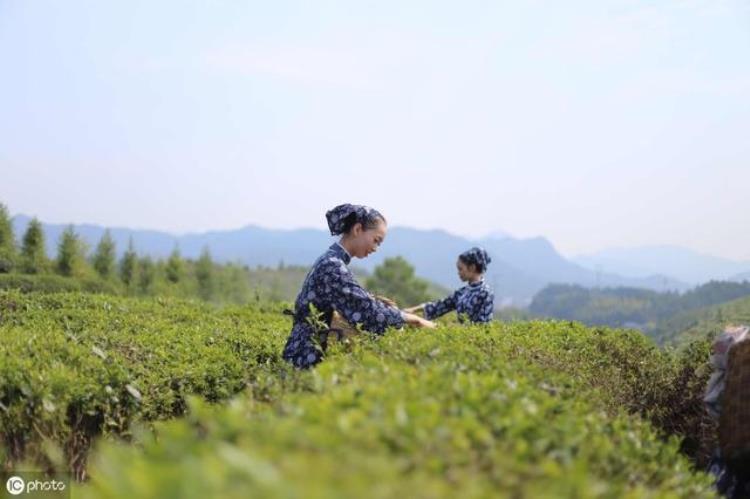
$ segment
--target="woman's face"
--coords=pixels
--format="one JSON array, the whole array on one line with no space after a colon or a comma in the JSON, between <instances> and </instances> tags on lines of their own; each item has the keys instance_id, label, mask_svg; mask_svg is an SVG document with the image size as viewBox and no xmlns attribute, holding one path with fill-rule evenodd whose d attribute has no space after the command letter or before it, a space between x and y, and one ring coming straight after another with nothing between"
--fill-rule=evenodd
<instances>
[{"instance_id":1,"label":"woman's face","mask_svg":"<svg viewBox=\"0 0 750 499\"><path fill-rule=\"evenodd\" d=\"M476 270L475 265L468 265L459 258L456 263L458 274L461 281L466 282L476 279L480 275Z\"/></svg>"},{"instance_id":2,"label":"woman's face","mask_svg":"<svg viewBox=\"0 0 750 499\"><path fill-rule=\"evenodd\" d=\"M384 221L380 220L377 226L371 229L366 229L359 223L354 226L351 232L351 239L352 255L361 258L365 258L377 250L384 240L387 232L387 225Z\"/></svg>"}]
</instances>

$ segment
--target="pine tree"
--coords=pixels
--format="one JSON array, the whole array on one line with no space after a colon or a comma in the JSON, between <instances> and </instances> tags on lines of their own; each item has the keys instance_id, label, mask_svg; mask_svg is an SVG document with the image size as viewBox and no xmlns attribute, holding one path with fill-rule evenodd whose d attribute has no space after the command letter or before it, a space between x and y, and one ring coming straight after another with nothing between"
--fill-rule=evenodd
<instances>
[{"instance_id":1,"label":"pine tree","mask_svg":"<svg viewBox=\"0 0 750 499\"><path fill-rule=\"evenodd\" d=\"M42 226L40 222L37 218L33 218L30 222L24 234L22 242L21 259L21 269L23 273L36 274L43 273L49 271L50 263L46 253L45 238Z\"/></svg>"},{"instance_id":2,"label":"pine tree","mask_svg":"<svg viewBox=\"0 0 750 499\"><path fill-rule=\"evenodd\" d=\"M135 251L132 236L129 240L128 248L124 253L119 265L119 271L120 279L129 290L135 282L137 269L137 255Z\"/></svg>"},{"instance_id":3,"label":"pine tree","mask_svg":"<svg viewBox=\"0 0 750 499\"><path fill-rule=\"evenodd\" d=\"M85 271L85 246L83 242L75 231L72 224L65 229L58 244L58 252L56 266L56 270L60 275L68 277L77 277L82 275Z\"/></svg>"},{"instance_id":4,"label":"pine tree","mask_svg":"<svg viewBox=\"0 0 750 499\"><path fill-rule=\"evenodd\" d=\"M198 284L198 291L200 296L203 300L208 301L213 297L214 289L214 273L213 264L209 250L206 246L202 252L200 257L196 263L195 273Z\"/></svg>"},{"instance_id":5,"label":"pine tree","mask_svg":"<svg viewBox=\"0 0 750 499\"><path fill-rule=\"evenodd\" d=\"M99 276L106 280L111 278L114 276L116 267L115 248L115 244L112 238L109 230L106 230L98 244L93 259L93 266Z\"/></svg>"},{"instance_id":6,"label":"pine tree","mask_svg":"<svg viewBox=\"0 0 750 499\"><path fill-rule=\"evenodd\" d=\"M184 265L180 255L179 248L175 247L168 260L165 268L167 279L171 282L176 284L182 280L183 274L183 269Z\"/></svg>"},{"instance_id":7,"label":"pine tree","mask_svg":"<svg viewBox=\"0 0 750 499\"><path fill-rule=\"evenodd\" d=\"M156 274L156 269L152 260L148 255L139 260L138 265L139 268L138 273L138 290L140 294L148 295L152 292Z\"/></svg>"},{"instance_id":8,"label":"pine tree","mask_svg":"<svg viewBox=\"0 0 750 499\"><path fill-rule=\"evenodd\" d=\"M17 256L16 245L11 220L7 208L4 204L0 203L0 273L8 273L15 267Z\"/></svg>"}]
</instances>

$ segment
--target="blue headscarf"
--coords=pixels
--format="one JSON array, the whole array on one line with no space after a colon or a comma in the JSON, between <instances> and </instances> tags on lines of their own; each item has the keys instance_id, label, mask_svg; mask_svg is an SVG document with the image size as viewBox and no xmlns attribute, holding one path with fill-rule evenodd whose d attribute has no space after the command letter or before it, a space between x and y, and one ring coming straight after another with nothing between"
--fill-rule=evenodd
<instances>
[{"instance_id":1,"label":"blue headscarf","mask_svg":"<svg viewBox=\"0 0 750 499\"><path fill-rule=\"evenodd\" d=\"M373 222L376 218L385 219L377 210L366 206L347 204L338 205L326 213L326 218L331 235L338 235L343 233L355 224L360 222L363 226Z\"/></svg>"},{"instance_id":2,"label":"blue headscarf","mask_svg":"<svg viewBox=\"0 0 750 499\"><path fill-rule=\"evenodd\" d=\"M459 257L466 265L475 265L476 269L481 273L485 271L489 263L491 263L491 258L484 248L474 247L460 254Z\"/></svg>"}]
</instances>

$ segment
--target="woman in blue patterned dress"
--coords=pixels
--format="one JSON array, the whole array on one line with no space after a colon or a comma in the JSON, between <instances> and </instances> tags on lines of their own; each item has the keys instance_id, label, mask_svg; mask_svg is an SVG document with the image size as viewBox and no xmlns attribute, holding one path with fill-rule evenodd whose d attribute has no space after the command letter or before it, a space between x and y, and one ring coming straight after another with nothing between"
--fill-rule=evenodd
<instances>
[{"instance_id":1,"label":"woman in blue patterned dress","mask_svg":"<svg viewBox=\"0 0 750 499\"><path fill-rule=\"evenodd\" d=\"M330 326L334 310L351 324L373 333L382 334L390 327L399 328L406 324L422 327L435 327L433 323L414 314L405 312L374 297L360 286L347 266L352 257L365 258L376 250L386 237L387 225L385 218L376 210L360 205L342 204L325 213L331 235L341 235L341 239L316 260L304 281L300 292L296 298L292 331L283 350L283 358L298 368L308 368L321 361L325 350L327 333Z\"/></svg>"},{"instance_id":2,"label":"woman in blue patterned dress","mask_svg":"<svg viewBox=\"0 0 750 499\"><path fill-rule=\"evenodd\" d=\"M484 280L484 274L488 265L492 260L484 249L478 247L474 247L459 255L457 262L457 267L459 278L468 284L444 299L438 301L425 303L404 310L413 314L423 310L426 319L433 319L443 315L453 310L457 311L459 321L463 323L466 318L473 323L486 323L492 320L494 308L494 294Z\"/></svg>"}]
</instances>

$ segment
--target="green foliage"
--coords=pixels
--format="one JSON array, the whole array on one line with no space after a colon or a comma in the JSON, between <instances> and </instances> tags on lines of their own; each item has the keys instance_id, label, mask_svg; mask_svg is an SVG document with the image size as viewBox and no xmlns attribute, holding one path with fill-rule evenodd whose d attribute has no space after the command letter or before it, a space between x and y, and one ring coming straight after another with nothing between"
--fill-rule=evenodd
<instances>
[{"instance_id":1,"label":"green foliage","mask_svg":"<svg viewBox=\"0 0 750 499\"><path fill-rule=\"evenodd\" d=\"M186 497L252 496L271 497L391 497L401 495L411 497L663 497L713 497L706 478L692 473L687 462L678 455L676 440L662 441L649 425L618 410L618 404L631 399L611 395L602 375L622 375L622 383L636 391L647 376L629 377L638 361L625 369L597 349L600 344L622 352L633 349L633 355L661 355L639 336L617 339L613 333L539 322L516 328L479 328L443 329L431 334L392 334L379 341L366 342L359 348L338 350L312 373L288 373L284 378L270 374L253 382L247 395L236 399L228 408L210 408L193 399L187 419L157 426L155 436L147 432L135 436L139 446L106 445L95 460L91 486L79 489L87 497L163 496ZM553 369L544 366L552 358L558 359ZM602 361L581 366L581 359Z\"/></svg>"},{"instance_id":2,"label":"green foliage","mask_svg":"<svg viewBox=\"0 0 750 499\"><path fill-rule=\"evenodd\" d=\"M286 333L287 319L276 309L271 313L250 309L227 309L215 312L201 304L160 299L144 301L100 295L78 294L26 294L0 291L0 404L0 438L10 459L16 461L25 456L44 465L47 454L43 447L48 440L64 450L67 466L82 477L89 442L93 436L104 434L128 435L131 421L137 418L153 420L182 415L186 396L194 392L213 402L224 399L242 389L251 373L271 360L278 361L280 337ZM263 318L264 326L249 327L258 316ZM269 342L268 329L273 329L278 337Z\"/></svg>"},{"instance_id":3,"label":"green foliage","mask_svg":"<svg viewBox=\"0 0 750 499\"><path fill-rule=\"evenodd\" d=\"M156 278L156 269L152 259L148 256L138 259L138 294L144 296L148 296L152 294L154 285Z\"/></svg>"},{"instance_id":4,"label":"green foliage","mask_svg":"<svg viewBox=\"0 0 750 499\"><path fill-rule=\"evenodd\" d=\"M166 276L168 281L175 284L179 282L183 277L183 267L184 265L180 255L179 249L175 247L166 263Z\"/></svg>"},{"instance_id":5,"label":"green foliage","mask_svg":"<svg viewBox=\"0 0 750 499\"><path fill-rule=\"evenodd\" d=\"M726 302L750 295L750 281L739 282L712 281L687 292L680 297L683 304L683 309L694 309Z\"/></svg>"},{"instance_id":6,"label":"green foliage","mask_svg":"<svg viewBox=\"0 0 750 499\"><path fill-rule=\"evenodd\" d=\"M107 279L100 276L98 272L85 272L81 275L62 279L48 278L36 279L29 276L8 278L2 281L5 289L11 288L14 284L25 291L36 290L46 292L66 290L76 290L145 296L156 295L189 298L199 298L218 303L247 303L253 300L270 299L268 281L284 281L284 293L274 296L275 301L294 299L293 285L298 289L304 274L300 277L296 268L289 267L277 272L271 269L254 271L237 264L217 264L205 259L195 262L187 259L181 263L183 276L177 284L167 280L167 264L162 261L153 261L148 255L139 259L131 243L119 263L117 274ZM94 255L91 262L96 264L97 259ZM44 235L40 232L36 232L40 237ZM255 279L259 274L263 278Z\"/></svg>"},{"instance_id":7,"label":"green foliage","mask_svg":"<svg viewBox=\"0 0 750 499\"><path fill-rule=\"evenodd\" d=\"M85 258L86 248L84 243L78 234L76 234L72 225L69 225L62 234L58 246L58 253L56 263L56 271L61 275L67 277L83 277L86 273L86 262Z\"/></svg>"},{"instance_id":8,"label":"green foliage","mask_svg":"<svg viewBox=\"0 0 750 499\"><path fill-rule=\"evenodd\" d=\"M373 293L385 296L395 301L402 307L413 306L435 298L428 293L429 284L426 280L416 277L414 267L401 256L393 258L386 258L381 265L376 267L371 277L366 280L366 288Z\"/></svg>"},{"instance_id":9,"label":"green foliage","mask_svg":"<svg viewBox=\"0 0 750 499\"><path fill-rule=\"evenodd\" d=\"M248 269L239 264L230 263L215 269L216 280L215 293L214 297L215 301L222 303L233 303L237 304L246 303L252 299L250 285L250 281L248 275Z\"/></svg>"},{"instance_id":10,"label":"green foliage","mask_svg":"<svg viewBox=\"0 0 750 499\"><path fill-rule=\"evenodd\" d=\"M276 268L260 266L253 268L245 268L248 283L252 293L256 301L294 301L310 268L303 266L280 265Z\"/></svg>"},{"instance_id":11,"label":"green foliage","mask_svg":"<svg viewBox=\"0 0 750 499\"><path fill-rule=\"evenodd\" d=\"M578 321L591 325L606 325L615 327L628 326L635 326L652 336L662 344L672 334L664 332L672 328L668 323L674 318L691 311L750 295L750 283L722 282L713 281L681 295L677 293L659 293L649 290L630 288L621 288L589 289L573 285L551 285L545 288L536 295L529 308L530 313L538 317L548 317Z\"/></svg>"},{"instance_id":12,"label":"green foliage","mask_svg":"<svg viewBox=\"0 0 750 499\"><path fill-rule=\"evenodd\" d=\"M37 218L33 218L30 222L23 237L21 255L21 268L22 272L30 274L38 274L48 272L50 267L50 263L46 254L45 243L45 239L41 223Z\"/></svg>"},{"instance_id":13,"label":"green foliage","mask_svg":"<svg viewBox=\"0 0 750 499\"><path fill-rule=\"evenodd\" d=\"M16 245L9 213L7 207L2 203L0 203L0 273L9 273L15 267L17 256Z\"/></svg>"},{"instance_id":14,"label":"green foliage","mask_svg":"<svg viewBox=\"0 0 750 499\"><path fill-rule=\"evenodd\" d=\"M99 242L93 256L93 267L102 279L108 280L114 277L116 269L115 252L115 244L112 238L109 230L106 230Z\"/></svg>"},{"instance_id":15,"label":"green foliage","mask_svg":"<svg viewBox=\"0 0 750 499\"><path fill-rule=\"evenodd\" d=\"M52 274L30 275L13 273L13 274L0 275L0 289L5 290L17 290L23 293L37 292L44 293L54 293L66 291L78 291L92 293L119 294L119 290L114 283L95 278L70 278Z\"/></svg>"},{"instance_id":16,"label":"green foliage","mask_svg":"<svg viewBox=\"0 0 750 499\"><path fill-rule=\"evenodd\" d=\"M215 285L214 278L213 266L209 250L207 247L202 250L200 257L195 265L195 274L198 285L198 295L205 301L209 301L213 298Z\"/></svg>"},{"instance_id":17,"label":"green foliage","mask_svg":"<svg viewBox=\"0 0 750 499\"><path fill-rule=\"evenodd\" d=\"M698 391L706 351L664 352L639 333L558 322L526 322L465 327L442 326L432 331L391 331L380 339L364 335L354 342L332 346L325 361L313 371L294 371L279 357L291 324L279 305L215 309L199 303L167 299L139 299L75 294L25 294L0 291L0 430L11 470L24 459L37 465L72 468L82 477L91 439L104 436L91 465L91 482L76 489L75 497L391 497L398 494L410 497L713 497L706 476L692 472L688 460L679 454L679 441L659 434L682 435L691 424L697 400L678 391ZM206 406L200 401L219 402L235 396L229 406ZM155 424L177 416L182 420Z\"/></svg>"},{"instance_id":18,"label":"green foliage","mask_svg":"<svg viewBox=\"0 0 750 499\"><path fill-rule=\"evenodd\" d=\"M530 320L534 318L532 314L525 309L518 308L512 307L508 307L500 310L495 313L495 319L505 322L514 322Z\"/></svg>"},{"instance_id":19,"label":"green foliage","mask_svg":"<svg viewBox=\"0 0 750 499\"><path fill-rule=\"evenodd\" d=\"M120 261L119 270L120 279L126 288L126 289L130 290L135 282L137 275L138 265L137 256L134 247L132 238L130 238L128 247Z\"/></svg>"},{"instance_id":20,"label":"green foliage","mask_svg":"<svg viewBox=\"0 0 750 499\"><path fill-rule=\"evenodd\" d=\"M717 305L683 312L658 324L655 334L665 343L683 344L691 341L709 338L721 331L728 325L745 324L750 324L750 296Z\"/></svg>"}]
</instances>

